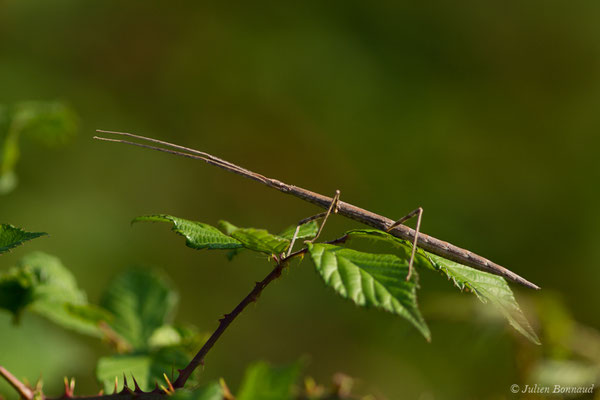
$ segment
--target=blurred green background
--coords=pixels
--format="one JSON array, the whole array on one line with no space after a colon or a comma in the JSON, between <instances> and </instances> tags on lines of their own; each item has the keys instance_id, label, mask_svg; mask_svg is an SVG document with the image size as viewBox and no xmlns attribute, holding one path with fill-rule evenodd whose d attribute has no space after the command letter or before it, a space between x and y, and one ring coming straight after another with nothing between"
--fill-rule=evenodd
<instances>
[{"instance_id":1,"label":"blurred green background","mask_svg":"<svg viewBox=\"0 0 600 400\"><path fill-rule=\"evenodd\" d=\"M67 146L50 150L23 139L17 190L0 198L0 221L51 234L1 258L2 270L35 248L59 256L95 302L111 277L128 265L149 265L165 269L181 293L178 320L212 332L220 315L230 310L271 267L262 257L246 253L229 263L222 253L193 251L163 225L128 225L133 217L149 213L166 213L214 224L218 219L277 231L319 210L314 207L200 162L92 140L95 129L121 130L151 136L203 150L263 174L325 194L341 189L341 199L395 219L420 206L425 209L422 230L500 263L543 287L542 292L515 291L538 330L539 300L550 294L592 331L600 325L599 256L600 224L598 151L600 147L600 2L517 2L306 2L289 4L264 1L242 3L0 0L0 104L12 104L25 100L62 100L80 115L79 135ZM510 384L526 382L523 358L550 357L547 339L540 348L526 343L503 322L483 323L481 318L448 317L434 311L438 302L454 307L452 284L432 273L423 273L419 298L434 337L429 344L402 319L374 311L358 310L326 289L308 262L292 268L240 317L208 356L204 374L207 380L222 376L236 388L247 363L262 358L281 365L307 355L306 374L326 383L337 370L358 378L361 390L394 399L511 399ZM33 382L42 374L48 393L58 395L63 375L76 376L79 394L97 391L93 372L97 356L108 353L106 347L28 315L17 328L6 312L0 315L0 364ZM325 235L332 237L357 224L336 217L329 220ZM464 294L456 307L477 302L473 295Z\"/></svg>"}]
</instances>

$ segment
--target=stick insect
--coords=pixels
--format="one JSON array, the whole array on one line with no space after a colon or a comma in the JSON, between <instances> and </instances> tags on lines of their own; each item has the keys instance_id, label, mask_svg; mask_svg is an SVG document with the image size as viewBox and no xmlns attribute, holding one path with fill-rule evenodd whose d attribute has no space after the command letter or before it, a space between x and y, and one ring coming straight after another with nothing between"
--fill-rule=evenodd
<instances>
[{"instance_id":1,"label":"stick insect","mask_svg":"<svg viewBox=\"0 0 600 400\"><path fill-rule=\"evenodd\" d=\"M533 289L541 288L511 271L483 257L464 249L420 232L420 228L423 211L420 207L398 220L393 220L388 218L345 202L340 201L339 190L334 197L326 196L264 176L204 152L160 140L124 132L97 130L98 133L111 134L127 137L139 140L146 143L141 143L128 140L94 136L94 139L127 144L199 160L253 180L321 207L328 211L305 219L298 224L290 249L294 244L300 225L318 219L323 219L317 235L321 233L324 223L331 213L335 213L389 233L394 236L413 243L409 266L408 280L411 272L417 246L429 252L479 270L497 275L511 281ZM416 230L404 225L409 218L417 217Z\"/></svg>"}]
</instances>

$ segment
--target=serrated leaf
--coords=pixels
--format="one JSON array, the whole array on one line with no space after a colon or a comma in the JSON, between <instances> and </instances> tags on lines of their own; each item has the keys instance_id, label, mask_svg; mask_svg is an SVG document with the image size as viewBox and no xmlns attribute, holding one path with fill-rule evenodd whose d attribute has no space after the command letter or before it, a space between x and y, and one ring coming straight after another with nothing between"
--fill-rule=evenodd
<instances>
[{"instance_id":1,"label":"serrated leaf","mask_svg":"<svg viewBox=\"0 0 600 400\"><path fill-rule=\"evenodd\" d=\"M238 394L236 400L283 400L292 399L293 387L299 376L301 368L299 363L284 367L271 367L267 362L258 362L249 367L246 372Z\"/></svg>"},{"instance_id":2,"label":"serrated leaf","mask_svg":"<svg viewBox=\"0 0 600 400\"><path fill-rule=\"evenodd\" d=\"M533 342L539 344L539 339L522 313L509 286L503 278L456 263L418 248L413 265L443 271L449 279L452 279L456 286L462 290L466 287L470 289L484 302L489 302L499 309L513 327ZM360 229L347 232L348 236L352 238L359 237L385 241L396 246L404 252L401 256L408 259L412 250L412 244L408 241L397 238L385 232L371 229Z\"/></svg>"},{"instance_id":3,"label":"serrated leaf","mask_svg":"<svg viewBox=\"0 0 600 400\"><path fill-rule=\"evenodd\" d=\"M398 253L397 255L401 258L409 260L412 252L412 243L406 240L398 238L384 231L373 229L357 229L346 232L349 238L361 238L365 239L385 242L393 246L397 249ZM432 265L425 252L425 251L417 247L413 264L414 266L429 269L433 269Z\"/></svg>"},{"instance_id":4,"label":"serrated leaf","mask_svg":"<svg viewBox=\"0 0 600 400\"><path fill-rule=\"evenodd\" d=\"M97 365L96 372L96 377L103 385L106 393L112 393L114 386L116 377L119 382L119 389L122 389L122 378L124 374L129 377L134 376L142 390L147 391L153 389L156 382L166 386L163 375L172 376L172 372L185 367L189 357L181 350L177 348L170 347L151 352L142 352L131 354L114 355L100 358Z\"/></svg>"},{"instance_id":5,"label":"serrated leaf","mask_svg":"<svg viewBox=\"0 0 600 400\"><path fill-rule=\"evenodd\" d=\"M430 332L417 306L416 291L416 273L406 282L406 277L408 273L408 261L391 254L371 254L327 244L308 244L308 249L317 271L328 286L333 288L341 297L349 299L359 306L370 306L396 314L403 317L413 324L423 335L426 339L430 341Z\"/></svg>"},{"instance_id":6,"label":"serrated leaf","mask_svg":"<svg viewBox=\"0 0 600 400\"><path fill-rule=\"evenodd\" d=\"M287 249L290 243L289 240L280 236L271 234L267 231L263 229L247 228L240 228L226 221L222 220L218 222L219 228L225 233L236 239L242 244L244 248L255 251L265 253L269 255L275 254L278 255ZM227 254L228 259L231 261L242 249L235 249Z\"/></svg>"},{"instance_id":7,"label":"serrated leaf","mask_svg":"<svg viewBox=\"0 0 600 400\"><path fill-rule=\"evenodd\" d=\"M474 292L483 303L488 302L499 310L507 319L514 328L532 342L536 344L541 344L538 337L524 315L514 297L513 293L504 278L486 272L480 271L446 259L431 253L425 252L436 269L444 273L461 290L467 288Z\"/></svg>"},{"instance_id":8,"label":"serrated leaf","mask_svg":"<svg viewBox=\"0 0 600 400\"><path fill-rule=\"evenodd\" d=\"M178 234L185 237L187 246L194 249L232 249L241 248L242 244L237 240L224 234L216 228L210 225L199 222L192 221L164 214L150 215L137 217L131 223L146 221L157 222L167 222L172 224L172 230Z\"/></svg>"},{"instance_id":9,"label":"serrated leaf","mask_svg":"<svg viewBox=\"0 0 600 400\"><path fill-rule=\"evenodd\" d=\"M245 248L255 251L265 253L269 255L273 254L277 255L283 252L288 248L290 241L288 240L271 234L267 231L263 229L247 228L239 228L231 233L231 236L241 242Z\"/></svg>"},{"instance_id":10,"label":"serrated leaf","mask_svg":"<svg viewBox=\"0 0 600 400\"><path fill-rule=\"evenodd\" d=\"M265 253L269 255L274 254L279 254L287 249L289 245L289 240L279 236L271 234L267 231L263 229L247 228L240 228L226 221L222 220L218 222L218 224L220 229L227 234L241 242L244 248L251 250ZM227 254L230 260L239 253L239 250L235 250Z\"/></svg>"},{"instance_id":11,"label":"serrated leaf","mask_svg":"<svg viewBox=\"0 0 600 400\"><path fill-rule=\"evenodd\" d=\"M315 237L318 232L319 228L319 224L315 221L311 221L311 222L301 225L298 232L297 239L307 239ZM294 234L297 227L298 226L294 225L287 228L277 236L290 240L292 239Z\"/></svg>"},{"instance_id":12,"label":"serrated leaf","mask_svg":"<svg viewBox=\"0 0 600 400\"><path fill-rule=\"evenodd\" d=\"M36 252L28 255L21 260L18 265L0 276L0 307L8 310L17 316L24 310L28 309L68 329L95 336L102 336L99 326L99 322L111 318L106 312L98 307L88 304L85 293L79 289L73 275L62 264L58 258L40 252Z\"/></svg>"},{"instance_id":13,"label":"serrated leaf","mask_svg":"<svg viewBox=\"0 0 600 400\"><path fill-rule=\"evenodd\" d=\"M172 400L223 400L224 393L222 387L218 382L215 382L193 390L182 389L184 390L178 390L169 398Z\"/></svg>"},{"instance_id":14,"label":"serrated leaf","mask_svg":"<svg viewBox=\"0 0 600 400\"><path fill-rule=\"evenodd\" d=\"M174 312L178 299L178 295L167 282L165 277L155 271L144 269L130 269L117 276L109 285L101 300L101 305L107 310L112 313L114 317L110 324L113 330L129 343L135 349L146 349L149 345L149 341L156 329L168 323Z\"/></svg>"},{"instance_id":15,"label":"serrated leaf","mask_svg":"<svg viewBox=\"0 0 600 400\"><path fill-rule=\"evenodd\" d=\"M47 233L41 232L27 232L19 228L9 224L2 224L0 227L0 254L4 253L22 244L27 241L43 236L47 235Z\"/></svg>"}]
</instances>

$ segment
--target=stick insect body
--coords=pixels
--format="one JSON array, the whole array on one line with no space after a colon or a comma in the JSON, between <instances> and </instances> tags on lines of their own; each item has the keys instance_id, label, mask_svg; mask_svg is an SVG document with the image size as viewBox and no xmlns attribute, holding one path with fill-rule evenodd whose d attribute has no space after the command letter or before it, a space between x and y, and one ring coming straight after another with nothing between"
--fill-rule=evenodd
<instances>
[{"instance_id":1,"label":"stick insect body","mask_svg":"<svg viewBox=\"0 0 600 400\"><path fill-rule=\"evenodd\" d=\"M123 132L97 130L97 132L129 137L143 141L148 143L141 143L120 139L109 138L94 136L95 139L132 145L177 155L189 158L202 160L210 164L253 180L321 207L329 211L308 218L321 218L326 219L332 212L352 219L380 230L388 232L394 236L414 243L409 266L409 275L417 246L429 252L476 269L503 277L508 280L533 289L541 288L511 271L483 257L464 249L420 232L419 231L422 213L422 209L418 208L401 219L396 221L350 204L339 200L338 192L333 198L326 196L264 176L204 152L178 145L155 139ZM402 223L407 220L417 215L417 225L415 231ZM153 146L147 142L159 144L165 147Z\"/></svg>"}]
</instances>

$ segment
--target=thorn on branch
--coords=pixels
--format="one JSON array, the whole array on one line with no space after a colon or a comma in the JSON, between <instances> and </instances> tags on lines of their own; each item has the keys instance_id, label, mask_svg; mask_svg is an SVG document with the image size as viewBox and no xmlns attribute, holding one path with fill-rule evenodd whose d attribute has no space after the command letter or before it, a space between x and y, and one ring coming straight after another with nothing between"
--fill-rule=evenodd
<instances>
[{"instance_id":1,"label":"thorn on branch","mask_svg":"<svg viewBox=\"0 0 600 400\"><path fill-rule=\"evenodd\" d=\"M118 379L115 375L115 379L114 388L113 394L117 394L118 392Z\"/></svg>"},{"instance_id":2,"label":"thorn on branch","mask_svg":"<svg viewBox=\"0 0 600 400\"><path fill-rule=\"evenodd\" d=\"M141 393L143 392L139 386L133 374L131 374L133 382L134 382L134 392L137 393Z\"/></svg>"},{"instance_id":3,"label":"thorn on branch","mask_svg":"<svg viewBox=\"0 0 600 400\"><path fill-rule=\"evenodd\" d=\"M220 377L219 381L220 387L221 385L223 398L225 400L235 400L235 398L228 387L224 379Z\"/></svg>"},{"instance_id":4,"label":"thorn on branch","mask_svg":"<svg viewBox=\"0 0 600 400\"><path fill-rule=\"evenodd\" d=\"M38 379L34 388L34 393L42 393L43 383L42 377L40 374L40 376Z\"/></svg>"},{"instance_id":5,"label":"thorn on branch","mask_svg":"<svg viewBox=\"0 0 600 400\"><path fill-rule=\"evenodd\" d=\"M75 377L72 377L70 383L70 391L72 396L74 395L75 383Z\"/></svg>"},{"instance_id":6,"label":"thorn on branch","mask_svg":"<svg viewBox=\"0 0 600 400\"><path fill-rule=\"evenodd\" d=\"M134 393L129 387L125 387L125 385L119 394L120 395L133 395Z\"/></svg>"},{"instance_id":7,"label":"thorn on branch","mask_svg":"<svg viewBox=\"0 0 600 400\"><path fill-rule=\"evenodd\" d=\"M166 373L163 373L163 376L166 382L168 387L166 388L162 385L160 386L163 391L168 395L172 395L175 391L175 389L172 384Z\"/></svg>"},{"instance_id":8,"label":"thorn on branch","mask_svg":"<svg viewBox=\"0 0 600 400\"><path fill-rule=\"evenodd\" d=\"M64 393L64 397L67 398L71 398L75 395L74 394L75 381L73 377L70 382L68 378L65 375L64 380L64 388L65 386Z\"/></svg>"}]
</instances>

